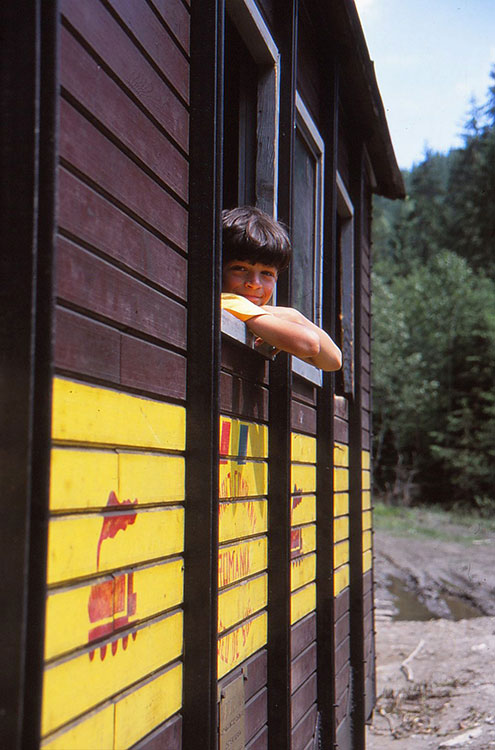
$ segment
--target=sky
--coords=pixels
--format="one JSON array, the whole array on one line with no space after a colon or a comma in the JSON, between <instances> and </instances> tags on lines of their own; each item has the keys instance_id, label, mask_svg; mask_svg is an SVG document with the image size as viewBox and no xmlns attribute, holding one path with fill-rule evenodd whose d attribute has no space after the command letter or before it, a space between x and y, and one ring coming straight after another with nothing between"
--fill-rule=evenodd
<instances>
[{"instance_id":1,"label":"sky","mask_svg":"<svg viewBox=\"0 0 495 750\"><path fill-rule=\"evenodd\" d=\"M379 86L399 167L407 169L423 160L426 148L441 152L463 145L461 135L474 96L478 104L484 103L490 82L489 72L495 64L495 0L355 0Z\"/></svg>"}]
</instances>

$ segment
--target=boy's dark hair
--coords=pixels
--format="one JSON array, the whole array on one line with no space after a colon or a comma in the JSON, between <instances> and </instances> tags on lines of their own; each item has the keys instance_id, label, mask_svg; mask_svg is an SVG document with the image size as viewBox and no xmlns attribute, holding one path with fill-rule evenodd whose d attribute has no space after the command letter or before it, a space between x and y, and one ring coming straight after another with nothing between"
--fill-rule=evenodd
<instances>
[{"instance_id":1,"label":"boy's dark hair","mask_svg":"<svg viewBox=\"0 0 495 750\"><path fill-rule=\"evenodd\" d=\"M280 272L287 268L291 259L292 249L288 233L283 225L258 208L249 205L222 211L223 233L223 264L233 260L241 260L273 266Z\"/></svg>"}]
</instances>

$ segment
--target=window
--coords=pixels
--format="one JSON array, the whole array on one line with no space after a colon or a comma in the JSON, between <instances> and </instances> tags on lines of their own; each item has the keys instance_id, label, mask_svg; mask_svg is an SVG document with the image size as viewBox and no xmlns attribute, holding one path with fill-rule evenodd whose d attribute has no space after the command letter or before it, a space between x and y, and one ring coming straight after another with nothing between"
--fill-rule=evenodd
<instances>
[{"instance_id":1,"label":"window","mask_svg":"<svg viewBox=\"0 0 495 750\"><path fill-rule=\"evenodd\" d=\"M354 223L353 219L354 213L353 205L339 173L337 173L337 204L338 208L337 227L337 285L336 308L336 341L343 351L343 368L337 373L336 390L341 395L352 395L354 391Z\"/></svg>"},{"instance_id":2,"label":"window","mask_svg":"<svg viewBox=\"0 0 495 750\"><path fill-rule=\"evenodd\" d=\"M292 291L292 304L311 320L319 325L321 324L321 274L323 223L323 173L324 143L311 116L300 97L296 94L296 125L293 180L293 208L292 231L293 254L291 287Z\"/></svg>"}]
</instances>

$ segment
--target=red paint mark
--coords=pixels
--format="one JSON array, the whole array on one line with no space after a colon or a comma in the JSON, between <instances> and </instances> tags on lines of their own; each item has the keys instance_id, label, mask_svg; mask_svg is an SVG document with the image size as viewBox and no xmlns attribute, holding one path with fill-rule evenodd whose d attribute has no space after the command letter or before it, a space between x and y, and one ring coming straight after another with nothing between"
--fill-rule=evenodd
<instances>
[{"instance_id":1,"label":"red paint mark","mask_svg":"<svg viewBox=\"0 0 495 750\"><path fill-rule=\"evenodd\" d=\"M217 648L219 657L225 664L231 664L241 656L242 650L245 646L248 640L250 630L253 621L249 621L236 630L231 633L226 637L219 639Z\"/></svg>"},{"instance_id":2,"label":"red paint mark","mask_svg":"<svg viewBox=\"0 0 495 750\"><path fill-rule=\"evenodd\" d=\"M224 421L222 424L220 443L220 455L224 456L228 455L230 442L231 424L230 422ZM226 464L227 460L221 457L220 462L222 464Z\"/></svg>"},{"instance_id":3,"label":"red paint mark","mask_svg":"<svg viewBox=\"0 0 495 750\"><path fill-rule=\"evenodd\" d=\"M137 516L136 511L131 511L130 513L109 515L104 518L97 549L97 567L99 568L100 553L102 544L105 539L114 538L120 530L124 531L128 525L134 524ZM109 494L107 503L107 507L118 506L133 506L137 504L137 498L134 501L126 500L120 503L114 491Z\"/></svg>"},{"instance_id":4,"label":"red paint mark","mask_svg":"<svg viewBox=\"0 0 495 750\"><path fill-rule=\"evenodd\" d=\"M303 548L302 531L300 527L291 529L291 559L296 557L302 554Z\"/></svg>"},{"instance_id":5,"label":"red paint mark","mask_svg":"<svg viewBox=\"0 0 495 750\"><path fill-rule=\"evenodd\" d=\"M133 589L133 572L114 576L110 580L95 584L91 588L88 604L89 621L97 624L88 631L88 643L102 638L129 624L130 616L135 615L137 607L136 600L137 596ZM138 515L134 509L129 512L109 515L104 517L97 547L97 569L99 569L101 547L104 541L114 539L118 531L125 531L129 525L133 525ZM125 506L135 506L138 501L125 500L121 504L113 490L109 495L106 507ZM117 654L119 638L111 641L111 655ZM108 643L100 647L100 659L105 660ZM123 649L127 649L128 639L128 634L122 638ZM90 662L94 657L93 649L89 654ZM132 635L134 641L138 633L134 631Z\"/></svg>"},{"instance_id":6,"label":"red paint mark","mask_svg":"<svg viewBox=\"0 0 495 750\"><path fill-rule=\"evenodd\" d=\"M225 586L250 574L250 551L249 546L245 545L236 549L220 550L218 559L219 577L219 586Z\"/></svg>"}]
</instances>

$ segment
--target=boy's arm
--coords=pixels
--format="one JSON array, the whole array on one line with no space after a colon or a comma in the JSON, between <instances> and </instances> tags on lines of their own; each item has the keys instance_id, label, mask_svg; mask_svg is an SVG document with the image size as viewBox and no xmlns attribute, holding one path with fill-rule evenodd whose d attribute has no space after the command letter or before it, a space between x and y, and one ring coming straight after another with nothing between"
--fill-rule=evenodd
<instances>
[{"instance_id":1,"label":"boy's arm","mask_svg":"<svg viewBox=\"0 0 495 750\"><path fill-rule=\"evenodd\" d=\"M342 355L340 350L327 333L313 323L298 311L292 308L273 306L265 306L264 309L268 311L280 322L284 321L290 325L295 326L301 327L316 336L318 341L318 351L312 354L306 355L302 355L295 352L290 352L323 370L330 371L338 370L342 365ZM278 347L288 351L285 347ZM267 318L270 316L263 316Z\"/></svg>"},{"instance_id":2,"label":"boy's arm","mask_svg":"<svg viewBox=\"0 0 495 750\"><path fill-rule=\"evenodd\" d=\"M320 350L320 344L318 335L307 327L271 314L266 314L253 317L246 321L246 326L257 336L261 338L270 345L306 360L312 357L317 356Z\"/></svg>"}]
</instances>

